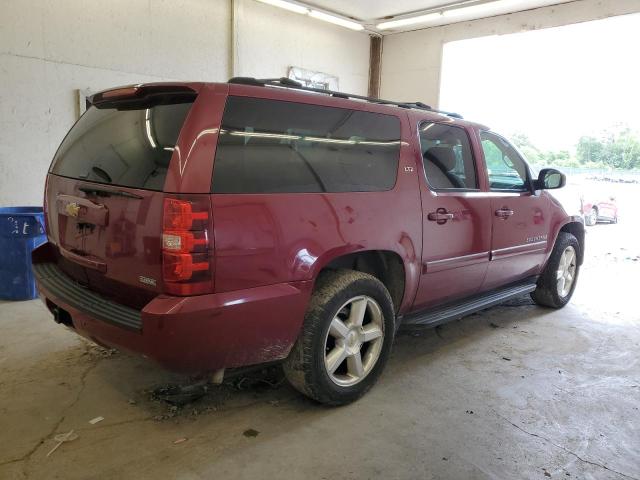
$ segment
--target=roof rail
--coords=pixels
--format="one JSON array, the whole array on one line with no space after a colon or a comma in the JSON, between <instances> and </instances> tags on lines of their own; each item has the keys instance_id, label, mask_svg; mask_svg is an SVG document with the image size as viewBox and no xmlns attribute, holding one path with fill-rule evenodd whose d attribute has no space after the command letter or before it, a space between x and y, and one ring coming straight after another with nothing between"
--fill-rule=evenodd
<instances>
[{"instance_id":1,"label":"roof rail","mask_svg":"<svg viewBox=\"0 0 640 480\"><path fill-rule=\"evenodd\" d=\"M362 100L373 103L387 105L391 105L403 108L424 110L435 113L446 115L450 117L462 119L463 118L460 114L434 109L432 107L421 102L398 102L342 92L305 86L301 83L285 77L277 78L257 79L253 77L233 77L227 82L231 84L237 84L257 86L270 86L287 88L324 94L339 98Z\"/></svg>"}]
</instances>

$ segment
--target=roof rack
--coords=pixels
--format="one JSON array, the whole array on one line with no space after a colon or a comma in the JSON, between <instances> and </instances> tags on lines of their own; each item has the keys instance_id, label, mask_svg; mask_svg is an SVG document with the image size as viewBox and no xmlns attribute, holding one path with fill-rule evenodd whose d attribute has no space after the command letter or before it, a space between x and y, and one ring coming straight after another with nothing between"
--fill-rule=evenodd
<instances>
[{"instance_id":1,"label":"roof rack","mask_svg":"<svg viewBox=\"0 0 640 480\"><path fill-rule=\"evenodd\" d=\"M403 108L425 110L431 112L445 115L450 117L462 119L462 115L456 113L433 109L432 107L421 102L398 102L336 91L305 86L299 82L285 77L277 78L257 79L253 77L233 77L227 82L231 84L237 84L259 86L271 86L295 89L328 95L339 98L363 100L372 103L397 106Z\"/></svg>"}]
</instances>

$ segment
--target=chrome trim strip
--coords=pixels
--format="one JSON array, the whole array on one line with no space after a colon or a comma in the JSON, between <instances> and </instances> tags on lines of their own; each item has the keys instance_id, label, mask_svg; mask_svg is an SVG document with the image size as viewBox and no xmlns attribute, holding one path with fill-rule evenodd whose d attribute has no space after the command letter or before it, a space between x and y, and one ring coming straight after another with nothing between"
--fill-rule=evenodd
<instances>
[{"instance_id":1,"label":"chrome trim strip","mask_svg":"<svg viewBox=\"0 0 640 480\"><path fill-rule=\"evenodd\" d=\"M498 259L506 258L515 256L525 254L537 253L545 251L548 244L546 240L544 241L534 242L525 244L517 245L516 246L493 250L491 252L491 260Z\"/></svg>"},{"instance_id":2,"label":"chrome trim strip","mask_svg":"<svg viewBox=\"0 0 640 480\"><path fill-rule=\"evenodd\" d=\"M503 192L493 191L481 191L459 190L453 190L449 191L445 190L431 191L436 196L454 196L470 198L505 198L514 197L531 196L530 191L507 191Z\"/></svg>"},{"instance_id":3,"label":"chrome trim strip","mask_svg":"<svg viewBox=\"0 0 640 480\"><path fill-rule=\"evenodd\" d=\"M490 251L483 252L448 258L424 262L423 267L423 273L432 273L449 269L469 266L480 263L487 262L490 260Z\"/></svg>"}]
</instances>

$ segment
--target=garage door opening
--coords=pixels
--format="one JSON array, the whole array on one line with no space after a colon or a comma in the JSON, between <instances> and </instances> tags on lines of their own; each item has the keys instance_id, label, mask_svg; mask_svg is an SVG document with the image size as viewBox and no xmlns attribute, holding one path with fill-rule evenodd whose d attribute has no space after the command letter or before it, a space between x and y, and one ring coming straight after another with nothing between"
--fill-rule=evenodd
<instances>
[{"instance_id":1,"label":"garage door opening","mask_svg":"<svg viewBox=\"0 0 640 480\"><path fill-rule=\"evenodd\" d=\"M596 21L502 36L492 36L453 42L444 45L440 97L441 109L460 112L468 119L477 120L509 138L527 159L535 171L545 166L556 167L568 175L567 187L552 193L570 213L581 215L588 226L586 262L576 303L584 301L595 314L593 298L600 298L602 306L613 301L623 304L634 297L621 286L626 282L634 283L640 264L640 247L637 241L640 230L640 212L637 207L640 190L640 70L634 46L640 44L640 15L633 14ZM605 315L594 315L602 321L617 323L619 319Z\"/></svg>"},{"instance_id":2,"label":"garage door opening","mask_svg":"<svg viewBox=\"0 0 640 480\"><path fill-rule=\"evenodd\" d=\"M640 14L635 14L573 25L508 35L483 37L444 44L441 84L440 107L446 110L459 111L467 118L479 120L513 139L532 163L553 163L561 166L579 168L633 170L640 175L640 91L640 65L637 61L634 46L640 44ZM598 147L606 149L608 140L616 140L620 151L597 151Z\"/></svg>"}]
</instances>

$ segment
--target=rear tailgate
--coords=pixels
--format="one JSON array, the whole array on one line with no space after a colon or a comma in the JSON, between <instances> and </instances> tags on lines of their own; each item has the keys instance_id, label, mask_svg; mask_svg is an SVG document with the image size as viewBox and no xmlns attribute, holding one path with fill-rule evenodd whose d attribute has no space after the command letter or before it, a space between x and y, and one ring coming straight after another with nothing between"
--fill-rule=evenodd
<instances>
[{"instance_id":1,"label":"rear tailgate","mask_svg":"<svg viewBox=\"0 0 640 480\"><path fill-rule=\"evenodd\" d=\"M109 99L89 108L67 135L54 158L47 181L46 202L46 215L49 240L56 245L60 267L69 275L95 292L134 308L140 308L162 290L162 245L163 191L168 170L179 136L196 96L194 90L156 87L146 92L120 90Z\"/></svg>"}]
</instances>

